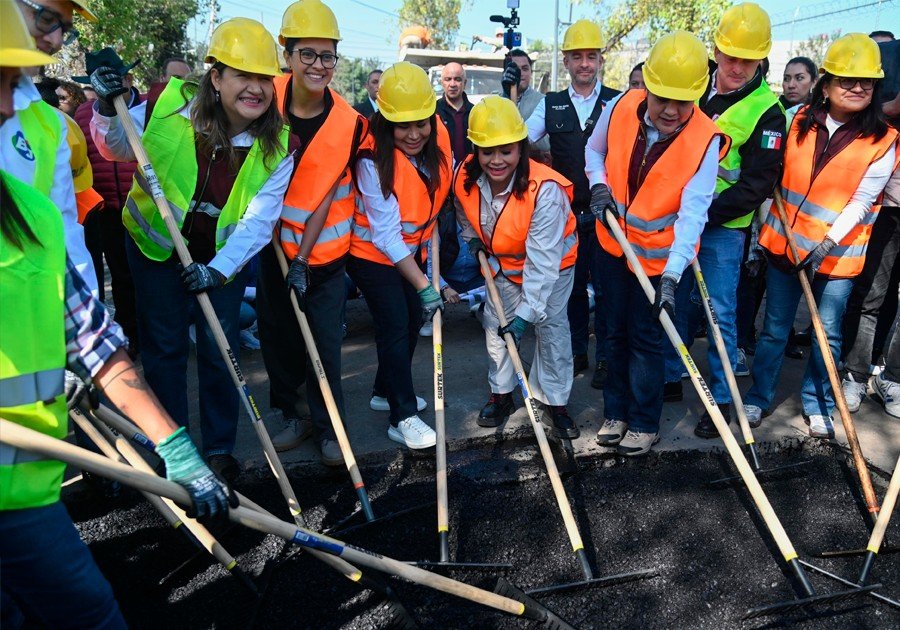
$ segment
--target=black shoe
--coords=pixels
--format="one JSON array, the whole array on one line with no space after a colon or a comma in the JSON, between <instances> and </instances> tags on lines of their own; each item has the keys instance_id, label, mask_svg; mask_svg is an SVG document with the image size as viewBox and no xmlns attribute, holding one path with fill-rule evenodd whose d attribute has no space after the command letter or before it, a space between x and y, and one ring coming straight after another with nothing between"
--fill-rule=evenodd
<instances>
[{"instance_id":1,"label":"black shoe","mask_svg":"<svg viewBox=\"0 0 900 630\"><path fill-rule=\"evenodd\" d=\"M793 342L798 346L810 347L812 340L812 327L810 326L804 330L793 334Z\"/></svg>"},{"instance_id":2,"label":"black shoe","mask_svg":"<svg viewBox=\"0 0 900 630\"><path fill-rule=\"evenodd\" d=\"M699 437L709 439L719 437L719 433L708 412L704 412L694 429L694 434ZM718 406L727 424L730 424L731 419L730 414L730 404L726 405Z\"/></svg>"},{"instance_id":3,"label":"black shoe","mask_svg":"<svg viewBox=\"0 0 900 630\"><path fill-rule=\"evenodd\" d=\"M242 472L239 462L231 454L215 454L208 457L207 461L210 468L214 473L229 484L234 484Z\"/></svg>"},{"instance_id":4,"label":"black shoe","mask_svg":"<svg viewBox=\"0 0 900 630\"><path fill-rule=\"evenodd\" d=\"M579 354L573 356L573 373L576 374L585 370L589 367L588 358L586 354Z\"/></svg>"},{"instance_id":5,"label":"black shoe","mask_svg":"<svg viewBox=\"0 0 900 630\"><path fill-rule=\"evenodd\" d=\"M596 367L590 383L591 387L595 389L603 389L608 373L607 363L604 361L600 361Z\"/></svg>"},{"instance_id":6,"label":"black shoe","mask_svg":"<svg viewBox=\"0 0 900 630\"><path fill-rule=\"evenodd\" d=\"M664 386L663 399L664 402L675 402L683 400L683 393L682 384L679 380L675 382L666 382Z\"/></svg>"},{"instance_id":7,"label":"black shoe","mask_svg":"<svg viewBox=\"0 0 900 630\"><path fill-rule=\"evenodd\" d=\"M784 355L788 358L795 359L799 360L804 358L805 354L798 344L789 342L785 348Z\"/></svg>"},{"instance_id":8,"label":"black shoe","mask_svg":"<svg viewBox=\"0 0 900 630\"><path fill-rule=\"evenodd\" d=\"M572 419L568 414L565 406L550 406L549 409L552 419L552 434L558 438L575 439L580 436L580 431Z\"/></svg>"},{"instance_id":9,"label":"black shoe","mask_svg":"<svg viewBox=\"0 0 900 630\"><path fill-rule=\"evenodd\" d=\"M502 425L515 410L515 404L511 393L502 394L492 393L487 403L481 411L477 420L477 424L482 427L494 428Z\"/></svg>"}]
</instances>

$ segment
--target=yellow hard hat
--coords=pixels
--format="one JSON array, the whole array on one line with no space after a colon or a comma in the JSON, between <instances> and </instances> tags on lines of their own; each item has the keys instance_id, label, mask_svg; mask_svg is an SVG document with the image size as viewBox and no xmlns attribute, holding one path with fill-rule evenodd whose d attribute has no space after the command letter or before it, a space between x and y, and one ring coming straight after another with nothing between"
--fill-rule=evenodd
<instances>
[{"instance_id":1,"label":"yellow hard hat","mask_svg":"<svg viewBox=\"0 0 900 630\"><path fill-rule=\"evenodd\" d=\"M509 99L496 95L491 95L484 98L473 107L469 115L469 123L467 137L476 146L487 148L518 142L528 136L528 130L526 124L514 103Z\"/></svg>"},{"instance_id":2,"label":"yellow hard hat","mask_svg":"<svg viewBox=\"0 0 900 630\"><path fill-rule=\"evenodd\" d=\"M759 5L749 2L745 2L731 7L725 11L719 23L714 38L715 44L719 51L732 57L751 60L761 60L768 55L772 47L770 18L767 13Z\"/></svg>"},{"instance_id":3,"label":"yellow hard hat","mask_svg":"<svg viewBox=\"0 0 900 630\"><path fill-rule=\"evenodd\" d=\"M85 19L91 22L97 22L98 20L97 16L90 10L88 0L70 0L74 6L74 10Z\"/></svg>"},{"instance_id":4,"label":"yellow hard hat","mask_svg":"<svg viewBox=\"0 0 900 630\"><path fill-rule=\"evenodd\" d=\"M9 67L29 67L57 63L54 58L38 50L25 22L15 2L0 1L0 66Z\"/></svg>"},{"instance_id":5,"label":"yellow hard hat","mask_svg":"<svg viewBox=\"0 0 900 630\"><path fill-rule=\"evenodd\" d=\"M679 30L659 38L651 49L647 60L643 66L644 82L648 91L661 98L683 101L695 101L704 93L709 80L709 71L707 49L694 34Z\"/></svg>"},{"instance_id":6,"label":"yellow hard hat","mask_svg":"<svg viewBox=\"0 0 900 630\"><path fill-rule=\"evenodd\" d=\"M382 75L377 96L378 109L387 120L396 123L419 121L430 117L436 111L436 95L427 75L423 69L408 62L398 62L386 69Z\"/></svg>"},{"instance_id":7,"label":"yellow hard hat","mask_svg":"<svg viewBox=\"0 0 900 630\"><path fill-rule=\"evenodd\" d=\"M590 49L601 50L605 45L602 38L599 25L587 19L581 19L572 24L565 32L564 39L561 49L564 52L573 50Z\"/></svg>"},{"instance_id":8,"label":"yellow hard hat","mask_svg":"<svg viewBox=\"0 0 900 630\"><path fill-rule=\"evenodd\" d=\"M233 18L221 24L213 32L205 60L207 63L220 62L230 67L247 72L271 76L277 76L281 74L277 51L277 46L273 37L260 22L247 18Z\"/></svg>"},{"instance_id":9,"label":"yellow hard hat","mask_svg":"<svg viewBox=\"0 0 900 630\"><path fill-rule=\"evenodd\" d=\"M332 10L320 0L299 0L288 7L283 16L281 30L279 34L279 43L284 45L287 38L315 38L328 39L341 41L337 20Z\"/></svg>"},{"instance_id":10,"label":"yellow hard hat","mask_svg":"<svg viewBox=\"0 0 900 630\"><path fill-rule=\"evenodd\" d=\"M865 34L859 33L851 33L841 37L833 42L827 50L824 61L820 69L820 73L828 72L833 75L841 77L882 79L885 75L882 66L880 49L877 43Z\"/></svg>"}]
</instances>

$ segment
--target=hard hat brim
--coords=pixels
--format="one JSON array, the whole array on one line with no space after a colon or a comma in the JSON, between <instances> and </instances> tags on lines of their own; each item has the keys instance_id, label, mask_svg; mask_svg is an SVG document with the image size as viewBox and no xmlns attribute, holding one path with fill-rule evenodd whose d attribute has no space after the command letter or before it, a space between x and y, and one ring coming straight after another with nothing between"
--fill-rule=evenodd
<instances>
[{"instance_id":1,"label":"hard hat brim","mask_svg":"<svg viewBox=\"0 0 900 630\"><path fill-rule=\"evenodd\" d=\"M75 11L85 19L90 22L97 22L98 20L97 16L91 11L87 8L85 3L79 0L70 0L75 7Z\"/></svg>"},{"instance_id":2,"label":"hard hat brim","mask_svg":"<svg viewBox=\"0 0 900 630\"><path fill-rule=\"evenodd\" d=\"M282 74L280 67L275 67L252 64L247 64L235 65L223 62L222 63L226 66L238 70L249 73L273 77L278 76ZM208 55L205 59L205 63L215 63L219 61L216 58Z\"/></svg>"},{"instance_id":3,"label":"hard hat brim","mask_svg":"<svg viewBox=\"0 0 900 630\"><path fill-rule=\"evenodd\" d=\"M337 32L337 38L335 33L310 33L308 32L296 34L289 31L282 30L278 37L279 44L285 46L287 39L326 39L338 42L342 40L342 39Z\"/></svg>"},{"instance_id":4,"label":"hard hat brim","mask_svg":"<svg viewBox=\"0 0 900 630\"><path fill-rule=\"evenodd\" d=\"M0 66L5 67L33 67L58 63L55 58L38 50L31 50L19 48L9 48L5 49L0 49Z\"/></svg>"},{"instance_id":5,"label":"hard hat brim","mask_svg":"<svg viewBox=\"0 0 900 630\"><path fill-rule=\"evenodd\" d=\"M718 50L726 55L739 59L752 60L761 60L767 57L771 50L771 45L764 51L745 49L726 45L722 45L718 42L714 42Z\"/></svg>"},{"instance_id":6,"label":"hard hat brim","mask_svg":"<svg viewBox=\"0 0 900 630\"><path fill-rule=\"evenodd\" d=\"M436 112L436 101L430 106L416 110L412 110L395 113L389 112L382 108L380 101L379 103L379 111L386 120L395 123L403 123L420 121L431 117Z\"/></svg>"},{"instance_id":7,"label":"hard hat brim","mask_svg":"<svg viewBox=\"0 0 900 630\"><path fill-rule=\"evenodd\" d=\"M473 136L472 132L467 133L467 138L476 146L483 148L488 148L510 144L515 144L528 137L527 129L523 133L509 134L502 136L493 138L490 140L480 140Z\"/></svg>"},{"instance_id":8,"label":"hard hat brim","mask_svg":"<svg viewBox=\"0 0 900 630\"><path fill-rule=\"evenodd\" d=\"M861 72L857 71L851 72L836 72L832 69L824 66L819 71L820 74L827 72L837 77L848 78L860 78L883 79L885 75L883 69L878 72Z\"/></svg>"},{"instance_id":9,"label":"hard hat brim","mask_svg":"<svg viewBox=\"0 0 900 630\"><path fill-rule=\"evenodd\" d=\"M645 72L644 81L647 91L660 98L681 101L696 101L703 95L709 82L709 77L703 82L702 87L692 89L684 88L676 88L663 85L648 78Z\"/></svg>"}]
</instances>

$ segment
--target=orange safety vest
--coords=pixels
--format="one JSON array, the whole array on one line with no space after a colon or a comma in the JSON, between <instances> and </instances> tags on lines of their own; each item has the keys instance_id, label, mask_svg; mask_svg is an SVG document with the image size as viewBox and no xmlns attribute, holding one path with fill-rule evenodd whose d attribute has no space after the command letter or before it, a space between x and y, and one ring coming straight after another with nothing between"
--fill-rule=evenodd
<instances>
[{"instance_id":1,"label":"orange safety vest","mask_svg":"<svg viewBox=\"0 0 900 630\"><path fill-rule=\"evenodd\" d=\"M356 199L350 166L355 138L365 136L368 123L339 95L332 90L333 105L325 121L304 150L285 195L280 220L279 232L283 250L289 261L294 259L299 252L306 223L328 194L334 182L341 178L331 203L325 223L308 258L311 266L325 265L344 258L349 252L351 231ZM284 114L285 102L292 75L286 74L275 78L276 101L280 111Z\"/></svg>"},{"instance_id":2,"label":"orange safety vest","mask_svg":"<svg viewBox=\"0 0 900 630\"><path fill-rule=\"evenodd\" d=\"M78 218L77 219L79 224L83 224L87 217L92 211L103 207L105 203L103 198L92 186L75 194Z\"/></svg>"},{"instance_id":3,"label":"orange safety vest","mask_svg":"<svg viewBox=\"0 0 900 630\"><path fill-rule=\"evenodd\" d=\"M439 152L445 157L439 173L430 175L438 178L439 185L433 196L429 194L422 175L405 154L398 149L394 149L394 172L393 193L399 204L402 237L410 252L416 256L420 262L424 261L424 244L430 240L437 215L443 205L450 190L452 173L452 153L449 133L439 117L435 116L433 124L437 124L437 143ZM388 266L394 264L373 244L370 224L361 200L355 209L350 248L350 255ZM371 143L371 137L362 144Z\"/></svg>"},{"instance_id":4,"label":"orange safety vest","mask_svg":"<svg viewBox=\"0 0 900 630\"><path fill-rule=\"evenodd\" d=\"M869 138L857 138L829 160L814 177L817 125L812 128L802 143L798 143L799 121L803 114L802 110L794 117L787 139L781 188L787 219L790 223L801 260L822 241L857 189L870 165L885 155L898 138L898 132L892 128L880 141ZM834 278L854 278L863 268L868 242L880 205L875 204L872 210L828 253L817 273ZM761 230L759 240L760 245L776 256L786 256L792 263L796 263L788 245L783 226L774 207L769 213Z\"/></svg>"},{"instance_id":5,"label":"orange safety vest","mask_svg":"<svg viewBox=\"0 0 900 630\"><path fill-rule=\"evenodd\" d=\"M526 253L526 241L532 219L539 190L544 183L549 181L556 182L564 191L570 202L573 198L574 188L573 183L556 171L533 159L529 160L529 185L521 200L510 193L497 218L490 239L485 238L481 223L481 192L475 184L466 192L464 185L465 174L464 165L476 157L471 154L457 169L454 179L453 192L463 209L468 220L487 250L494 258L489 259L495 276L499 272L515 284L522 284ZM563 254L559 270L574 267L577 255L576 219L574 213L566 211L566 223L563 236Z\"/></svg>"},{"instance_id":6,"label":"orange safety vest","mask_svg":"<svg viewBox=\"0 0 900 630\"><path fill-rule=\"evenodd\" d=\"M695 105L691 117L647 173L637 192L628 190L629 169L637 135L643 133L637 109L647 96L644 90L632 90L627 92L615 103L608 126L608 149L605 160L608 184L619 214L618 221L647 276L657 276L663 273L674 238L674 227L681 204L682 192L693 176L697 173L711 143L721 141L720 158L727 153L730 142L709 117ZM623 251L611 233L598 220L596 230L600 244L606 252L617 257L623 256Z\"/></svg>"}]
</instances>

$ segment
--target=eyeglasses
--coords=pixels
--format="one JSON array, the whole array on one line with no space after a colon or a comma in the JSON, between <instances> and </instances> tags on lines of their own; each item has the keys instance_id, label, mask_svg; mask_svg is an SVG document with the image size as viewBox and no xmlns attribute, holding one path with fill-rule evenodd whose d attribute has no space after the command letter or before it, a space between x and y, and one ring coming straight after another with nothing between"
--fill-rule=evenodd
<instances>
[{"instance_id":1,"label":"eyeglasses","mask_svg":"<svg viewBox=\"0 0 900 630\"><path fill-rule=\"evenodd\" d=\"M68 45L74 42L79 36L79 32L73 26L71 22L64 22L61 15L55 11L37 4L28 0L18 0L23 4L31 9L34 14L34 21L35 27L40 33L48 35L58 30L62 31L64 45Z\"/></svg>"},{"instance_id":2,"label":"eyeglasses","mask_svg":"<svg viewBox=\"0 0 900 630\"><path fill-rule=\"evenodd\" d=\"M305 65L311 66L315 63L317 59L321 60L322 66L327 69L331 69L335 67L339 57L332 53L327 52L319 54L313 50L308 48L296 50L291 51L291 54L295 53L299 53L300 61Z\"/></svg>"},{"instance_id":3,"label":"eyeglasses","mask_svg":"<svg viewBox=\"0 0 900 630\"><path fill-rule=\"evenodd\" d=\"M854 78L836 77L835 82L839 85L841 89L849 91L853 89L858 84L863 91L868 92L874 89L875 79L871 78Z\"/></svg>"}]
</instances>

